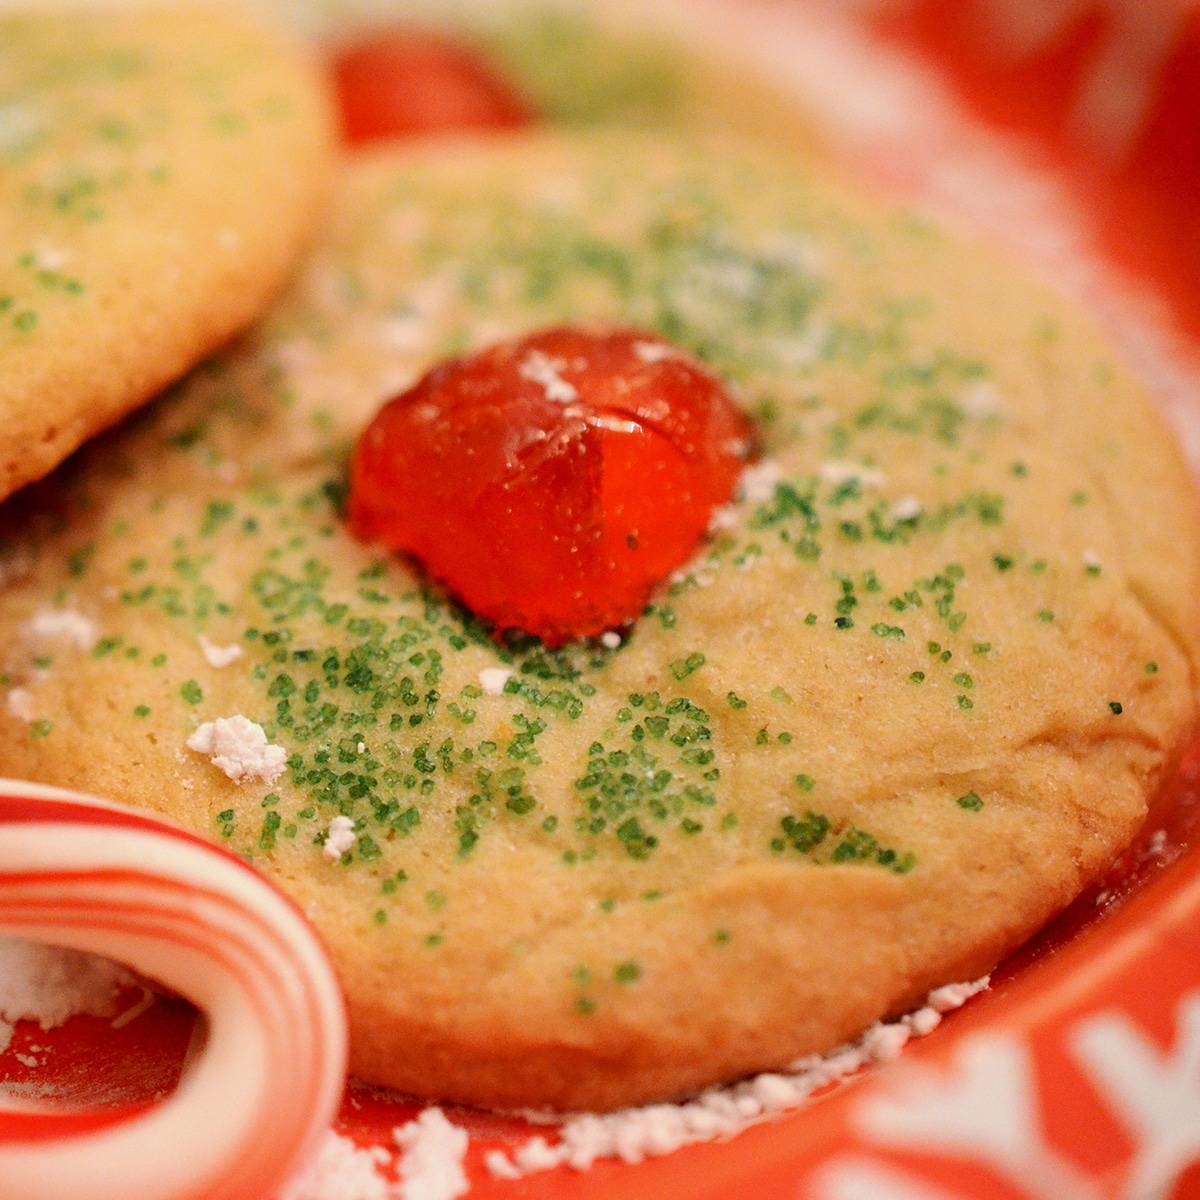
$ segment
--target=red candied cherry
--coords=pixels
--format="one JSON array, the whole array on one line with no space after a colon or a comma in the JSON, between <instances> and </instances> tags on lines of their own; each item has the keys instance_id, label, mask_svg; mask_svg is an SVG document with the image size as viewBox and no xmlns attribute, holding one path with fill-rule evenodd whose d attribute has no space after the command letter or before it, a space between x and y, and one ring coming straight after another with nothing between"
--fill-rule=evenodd
<instances>
[{"instance_id":1,"label":"red candied cherry","mask_svg":"<svg viewBox=\"0 0 1200 1200\"><path fill-rule=\"evenodd\" d=\"M729 501L752 446L752 426L718 379L690 357L659 337L632 330L593 332L557 327L444 363L383 407L358 442L352 465L349 517L355 535L412 556L477 614L501 630L520 629L552 645L600 634L637 618L656 584L691 556L706 531L715 507Z\"/></svg>"},{"instance_id":2,"label":"red candied cherry","mask_svg":"<svg viewBox=\"0 0 1200 1200\"><path fill-rule=\"evenodd\" d=\"M333 70L343 134L348 143L359 144L377 140L458 131L496 131L528 125L535 119L531 110L507 81L470 47L454 39L431 32L410 30L378 33L343 49L334 60Z\"/></svg>"}]
</instances>

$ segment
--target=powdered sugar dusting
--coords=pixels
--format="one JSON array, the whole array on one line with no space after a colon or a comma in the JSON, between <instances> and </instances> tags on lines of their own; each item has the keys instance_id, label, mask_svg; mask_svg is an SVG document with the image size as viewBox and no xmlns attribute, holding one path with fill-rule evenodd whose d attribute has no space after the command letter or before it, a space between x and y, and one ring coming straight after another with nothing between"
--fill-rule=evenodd
<instances>
[{"instance_id":1,"label":"powdered sugar dusting","mask_svg":"<svg viewBox=\"0 0 1200 1200\"><path fill-rule=\"evenodd\" d=\"M17 582L26 577L32 569L33 563L31 555L24 548L16 547L0 552L0 591L6 588L11 584Z\"/></svg>"},{"instance_id":2,"label":"powdered sugar dusting","mask_svg":"<svg viewBox=\"0 0 1200 1200\"><path fill-rule=\"evenodd\" d=\"M636 341L633 345L634 354L642 362L652 365L668 360L686 358L684 352L666 343L643 341Z\"/></svg>"},{"instance_id":3,"label":"powdered sugar dusting","mask_svg":"<svg viewBox=\"0 0 1200 1200\"><path fill-rule=\"evenodd\" d=\"M894 1022L875 1024L856 1041L822 1056L809 1056L794 1063L784 1072L763 1074L728 1087L711 1089L687 1103L650 1105L601 1115L583 1113L564 1122L555 1144L540 1136L529 1139L509 1157L498 1151L489 1153L484 1162L496 1178L512 1179L562 1166L584 1171L599 1159L616 1159L630 1164L671 1153L685 1145L731 1136L772 1116L802 1104L811 1094L872 1064L893 1061L912 1037L928 1034L940 1023L943 1014L959 1007L988 985L988 977L969 983L947 985L930 993L926 1005Z\"/></svg>"},{"instance_id":4,"label":"powdered sugar dusting","mask_svg":"<svg viewBox=\"0 0 1200 1200\"><path fill-rule=\"evenodd\" d=\"M771 499L776 485L782 477L782 472L778 463L770 459L765 459L746 468L741 477L740 485L742 498L748 503L761 504Z\"/></svg>"},{"instance_id":5,"label":"powdered sugar dusting","mask_svg":"<svg viewBox=\"0 0 1200 1200\"><path fill-rule=\"evenodd\" d=\"M80 651L89 651L98 640L99 631L94 621L73 610L64 609L60 610L47 610L36 614L22 627L26 638L38 640L55 640L71 642Z\"/></svg>"},{"instance_id":6,"label":"powdered sugar dusting","mask_svg":"<svg viewBox=\"0 0 1200 1200\"><path fill-rule=\"evenodd\" d=\"M562 377L561 372L567 364L562 360L552 358L539 350L531 350L517 369L521 377L536 383L542 387L548 400L560 403L571 403L578 399L578 392L575 386Z\"/></svg>"},{"instance_id":7,"label":"powdered sugar dusting","mask_svg":"<svg viewBox=\"0 0 1200 1200\"><path fill-rule=\"evenodd\" d=\"M983 419L998 416L1003 412L1003 405L999 394L994 384L989 381L976 381L961 393L959 402L964 411L976 418Z\"/></svg>"},{"instance_id":8,"label":"powdered sugar dusting","mask_svg":"<svg viewBox=\"0 0 1200 1200\"><path fill-rule=\"evenodd\" d=\"M836 460L828 460L819 464L818 477L825 482L840 485L855 480L864 488L881 486L884 482L884 474L879 470L860 464Z\"/></svg>"},{"instance_id":9,"label":"powdered sugar dusting","mask_svg":"<svg viewBox=\"0 0 1200 1200\"><path fill-rule=\"evenodd\" d=\"M894 1061L911 1038L928 1035L941 1023L942 1018L988 986L988 976L972 982L947 985L931 991L924 1006L895 1021L872 1025L856 1042L799 1060L782 1072L768 1072L726 1087L711 1089L683 1104L656 1104L605 1114L578 1114L563 1121L555 1141L541 1134L528 1139L510 1153L491 1149L482 1158L491 1177L508 1181L565 1166L580 1172L605 1159L632 1164L671 1153L686 1145L726 1138L803 1104L811 1095L872 1065ZM470 1189L464 1165L469 1145L469 1134L449 1121L440 1108L430 1107L392 1133L403 1153L395 1183L381 1171L393 1158L382 1148L362 1149L349 1139L330 1133L313 1163L284 1200L455 1200ZM558 1118L541 1113L524 1113L529 1120L553 1124Z\"/></svg>"}]
</instances>

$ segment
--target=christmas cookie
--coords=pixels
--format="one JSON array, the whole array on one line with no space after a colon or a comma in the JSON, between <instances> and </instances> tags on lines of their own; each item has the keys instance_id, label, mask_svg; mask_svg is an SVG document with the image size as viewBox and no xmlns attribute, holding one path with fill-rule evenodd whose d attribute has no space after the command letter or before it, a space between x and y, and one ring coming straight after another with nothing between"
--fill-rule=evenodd
<instances>
[{"instance_id":1,"label":"christmas cookie","mask_svg":"<svg viewBox=\"0 0 1200 1200\"><path fill-rule=\"evenodd\" d=\"M1 614L7 690L0 716L0 770L133 802L237 850L292 893L327 939L347 990L357 1073L423 1095L488 1104L594 1108L673 1096L830 1048L945 982L980 976L1066 904L1128 843L1195 716L1200 540L1188 472L1140 387L1083 318L988 251L826 177L724 144L612 134L518 134L473 148L380 151L348 166L326 240L297 285L252 337L212 360L172 396L9 507Z\"/></svg>"},{"instance_id":2,"label":"christmas cookie","mask_svg":"<svg viewBox=\"0 0 1200 1200\"><path fill-rule=\"evenodd\" d=\"M279 287L315 220L328 179L329 118L323 86L315 69L297 48L255 23L205 10L169 8L0 17L0 213L0 497L43 475L91 435L120 419L256 318Z\"/></svg>"}]
</instances>

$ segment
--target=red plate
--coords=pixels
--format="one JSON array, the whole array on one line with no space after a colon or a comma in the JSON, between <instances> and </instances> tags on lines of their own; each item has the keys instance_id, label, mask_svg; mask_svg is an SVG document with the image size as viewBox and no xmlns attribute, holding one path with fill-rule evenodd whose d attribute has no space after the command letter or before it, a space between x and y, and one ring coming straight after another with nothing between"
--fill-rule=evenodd
<instances>
[{"instance_id":1,"label":"red plate","mask_svg":"<svg viewBox=\"0 0 1200 1200\"><path fill-rule=\"evenodd\" d=\"M1200 1196L1200 742L1179 768L1139 841L1100 883L994 977L993 988L906 1051L900 1064L872 1071L814 1100L802 1111L751 1129L729 1142L697 1146L633 1167L601 1162L584 1175L561 1169L511 1184L491 1179L482 1161L487 1149L516 1146L533 1132L523 1122L465 1111L451 1114L472 1133L468 1164L474 1197L702 1200L739 1196L866 1200L1176 1198ZM1072 218L1110 268L1105 283L1132 277L1168 304L1168 335L1200 336L1200 152L1200 5L1089 0L894 0L863 5L882 44L931 63L979 124L948 123L919 137L866 140L873 170L945 204L945 155L979 142L981 128L1029 138L1038 167L1081 203ZM194 1012L182 1003L163 1001L119 1031L97 1018L78 1018L50 1034L23 1026L0 1062L0 1083L75 1105L121 1106L153 1099L175 1087L192 1032ZM419 1111L417 1105L352 1085L336 1127L360 1144L393 1146L390 1130ZM781 28L801 39L812 15L763 1L753 6L778 67ZM1028 232L996 220L993 229L1019 246ZM17 1061L39 1045L33 1069ZM743 4L735 23L755 27ZM1115 335L1136 342L1129 327L1116 327ZM1195 342L1175 353L1200 353Z\"/></svg>"}]
</instances>

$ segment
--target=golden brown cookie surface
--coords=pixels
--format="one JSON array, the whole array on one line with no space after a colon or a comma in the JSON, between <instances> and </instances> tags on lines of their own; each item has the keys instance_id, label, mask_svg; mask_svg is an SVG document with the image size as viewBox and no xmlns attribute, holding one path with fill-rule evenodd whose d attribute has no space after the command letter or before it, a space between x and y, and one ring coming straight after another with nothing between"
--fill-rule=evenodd
<instances>
[{"instance_id":1,"label":"golden brown cookie surface","mask_svg":"<svg viewBox=\"0 0 1200 1200\"><path fill-rule=\"evenodd\" d=\"M720 143L676 144L612 134L385 153L349 167L327 243L270 321L138 421L9 509L10 582L0 601L9 690L0 719L0 770L137 802L247 854L296 896L334 949L349 995L358 1073L421 1094L499 1105L608 1106L681 1092L827 1048L941 983L982 973L1068 901L1128 841L1193 718L1199 540L1189 478L1138 386L1076 314L981 250L808 171L791 173ZM758 420L766 457L693 566L666 584L620 647L502 648L402 565L351 541L337 511L346 451L378 404L447 353L560 321L637 323L672 338L732 383ZM353 826L343 854L327 853L329 831Z\"/></svg>"},{"instance_id":2,"label":"golden brown cookie surface","mask_svg":"<svg viewBox=\"0 0 1200 1200\"><path fill-rule=\"evenodd\" d=\"M43 475L91 435L113 423L176 378L259 314L279 286L311 228L324 197L329 167L329 122L322 82L300 51L261 26L211 10L170 8L0 17L0 497Z\"/></svg>"}]
</instances>

